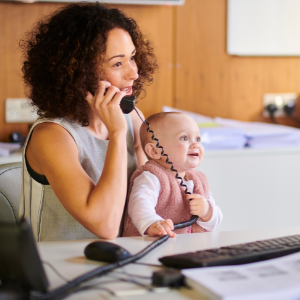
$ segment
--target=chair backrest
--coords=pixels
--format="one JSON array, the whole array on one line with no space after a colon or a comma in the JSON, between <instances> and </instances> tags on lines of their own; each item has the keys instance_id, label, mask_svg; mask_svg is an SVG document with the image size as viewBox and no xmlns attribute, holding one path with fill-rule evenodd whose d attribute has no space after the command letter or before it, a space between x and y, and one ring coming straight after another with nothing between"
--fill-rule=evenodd
<instances>
[{"instance_id":1,"label":"chair backrest","mask_svg":"<svg viewBox=\"0 0 300 300\"><path fill-rule=\"evenodd\" d=\"M0 222L17 222L19 218L18 217L20 196L21 192L22 180L22 162L12 163L4 164L0 165Z\"/></svg>"}]
</instances>

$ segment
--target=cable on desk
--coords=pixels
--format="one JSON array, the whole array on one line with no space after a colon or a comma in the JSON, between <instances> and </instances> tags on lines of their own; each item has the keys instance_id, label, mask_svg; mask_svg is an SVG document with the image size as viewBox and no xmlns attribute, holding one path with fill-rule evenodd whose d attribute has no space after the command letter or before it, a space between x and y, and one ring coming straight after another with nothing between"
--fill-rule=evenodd
<instances>
[{"instance_id":1,"label":"cable on desk","mask_svg":"<svg viewBox=\"0 0 300 300\"><path fill-rule=\"evenodd\" d=\"M79 287L76 291L76 292L80 292L81 291L94 289L106 291L108 293L113 296L115 296L114 292L108 288L100 286L96 285L98 284L94 284L92 285L88 285Z\"/></svg>"},{"instance_id":2,"label":"cable on desk","mask_svg":"<svg viewBox=\"0 0 300 300\"><path fill-rule=\"evenodd\" d=\"M126 271L122 269L121 272L115 272L111 274L116 275L114 274L119 275L125 275L131 277L143 279L149 279L153 278L150 276L146 276L140 275L129 273Z\"/></svg>"},{"instance_id":3,"label":"cable on desk","mask_svg":"<svg viewBox=\"0 0 300 300\"><path fill-rule=\"evenodd\" d=\"M58 271L51 263L46 261L42 261L42 263L46 265L52 269L52 270L59 278L68 283L69 282L71 282L67 279L59 272Z\"/></svg>"},{"instance_id":4,"label":"cable on desk","mask_svg":"<svg viewBox=\"0 0 300 300\"><path fill-rule=\"evenodd\" d=\"M144 284L137 281L133 279L120 278L116 278L117 281L120 281L133 283L146 289L150 292L153 291L154 288L150 285Z\"/></svg>"},{"instance_id":5,"label":"cable on desk","mask_svg":"<svg viewBox=\"0 0 300 300\"><path fill-rule=\"evenodd\" d=\"M153 286L145 284L133 279L123 277L123 278L112 276L111 275L115 275L115 273L111 273L110 275L109 278L113 278L111 280L107 280L96 283L91 283L82 285L75 291L77 292L83 290L94 289L104 289L110 293L110 294L115 295L115 292L108 288L109 287L103 288L102 287L102 285L106 285L111 283L122 282L132 283L141 287L149 292L153 292L155 288ZM125 274L121 273L116 274L119 275L127 276L126 272ZM150 277L146 279L151 279Z\"/></svg>"},{"instance_id":6,"label":"cable on desk","mask_svg":"<svg viewBox=\"0 0 300 300\"><path fill-rule=\"evenodd\" d=\"M118 262L113 263L103 266L97 268L89 272L78 277L66 284L58 288L47 293L41 294L37 294L33 293L30 295L30 299L35 300L59 300L64 298L75 291L77 286L84 282L93 278L98 277L114 269L119 268L123 266L133 262L141 258L163 243L169 239L169 234L161 237L135 255Z\"/></svg>"},{"instance_id":7,"label":"cable on desk","mask_svg":"<svg viewBox=\"0 0 300 300\"><path fill-rule=\"evenodd\" d=\"M93 278L99 277L108 272L114 269L119 268L133 262L137 261L169 239L169 235L166 235L159 238L151 244L136 254L132 256L121 261L102 266L91 271L78 277L64 285L54 290L47 293L41 294L31 294L30 297L31 300L58 300L62 299L76 291L79 285L84 282ZM177 229L186 227L191 225L195 223L197 219L197 216L193 216L190 221L179 223L174 225L174 230Z\"/></svg>"}]
</instances>

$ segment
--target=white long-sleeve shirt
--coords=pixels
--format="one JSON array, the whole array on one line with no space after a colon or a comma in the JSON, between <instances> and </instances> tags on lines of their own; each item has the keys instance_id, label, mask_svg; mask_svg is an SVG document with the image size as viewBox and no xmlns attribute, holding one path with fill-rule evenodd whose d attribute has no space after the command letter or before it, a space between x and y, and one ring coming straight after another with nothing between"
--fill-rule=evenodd
<instances>
[{"instance_id":1,"label":"white long-sleeve shirt","mask_svg":"<svg viewBox=\"0 0 300 300\"><path fill-rule=\"evenodd\" d=\"M129 199L128 208L128 213L133 223L141 235L144 235L144 233L150 225L159 220L163 220L163 218L156 214L155 208L157 204L158 199L161 186L159 179L155 175L148 171L144 171L142 174L135 178L132 189ZM212 216L210 220L206 222L202 221L200 216L197 221L197 224L208 231L212 231L216 229L220 224L222 220L223 216L220 208L216 205L210 191L209 196L207 200L211 206L213 211ZM193 180L185 181L184 182L188 189L188 192L193 193L194 185ZM186 219L181 221L187 221Z\"/></svg>"}]
</instances>

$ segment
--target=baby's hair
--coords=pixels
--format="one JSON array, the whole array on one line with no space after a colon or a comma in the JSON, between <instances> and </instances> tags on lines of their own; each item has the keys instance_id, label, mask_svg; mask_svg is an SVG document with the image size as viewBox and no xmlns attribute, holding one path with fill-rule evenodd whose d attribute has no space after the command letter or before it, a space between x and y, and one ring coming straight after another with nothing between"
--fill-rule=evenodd
<instances>
[{"instance_id":1,"label":"baby's hair","mask_svg":"<svg viewBox=\"0 0 300 300\"><path fill-rule=\"evenodd\" d=\"M154 131L155 137L157 137L157 133L158 135L160 129L160 125L162 125L162 122L167 116L177 114L184 114L181 112L161 112L149 116L145 121L150 124L150 129ZM140 131L140 138L142 147L148 158L149 159L148 155L145 151L145 145L148 143L153 142L157 143L154 141L152 141L151 136L152 138L152 133L147 132L148 124L147 126L144 122L141 126Z\"/></svg>"}]
</instances>

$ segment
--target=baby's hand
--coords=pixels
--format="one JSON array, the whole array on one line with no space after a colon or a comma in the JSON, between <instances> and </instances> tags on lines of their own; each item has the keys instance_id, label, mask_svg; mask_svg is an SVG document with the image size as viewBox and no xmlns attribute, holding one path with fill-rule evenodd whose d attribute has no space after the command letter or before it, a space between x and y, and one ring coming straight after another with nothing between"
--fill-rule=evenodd
<instances>
[{"instance_id":1,"label":"baby's hand","mask_svg":"<svg viewBox=\"0 0 300 300\"><path fill-rule=\"evenodd\" d=\"M212 215L212 209L208 202L206 198L198 194L189 194L185 196L189 199L193 199L191 200L190 201L190 211L191 215L195 215L199 216L202 220L203 221L209 221Z\"/></svg>"},{"instance_id":2,"label":"baby's hand","mask_svg":"<svg viewBox=\"0 0 300 300\"><path fill-rule=\"evenodd\" d=\"M171 219L168 219L164 220L160 220L155 222L149 226L145 233L152 237L152 236L163 235L167 235L167 233L170 237L174 237L177 235L171 230L174 230L174 226L172 221Z\"/></svg>"}]
</instances>

